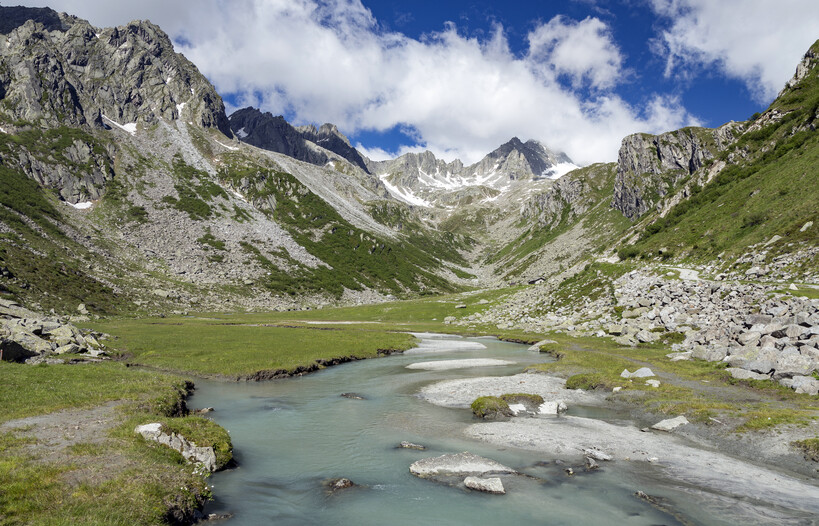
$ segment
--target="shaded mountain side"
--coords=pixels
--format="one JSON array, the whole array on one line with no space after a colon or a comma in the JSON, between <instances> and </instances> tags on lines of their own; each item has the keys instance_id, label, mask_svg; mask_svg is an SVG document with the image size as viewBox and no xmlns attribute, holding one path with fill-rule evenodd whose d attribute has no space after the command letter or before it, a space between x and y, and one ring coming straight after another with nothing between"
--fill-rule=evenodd
<instances>
[{"instance_id":1,"label":"shaded mountain side","mask_svg":"<svg viewBox=\"0 0 819 526\"><path fill-rule=\"evenodd\" d=\"M293 127L281 116L274 116L268 112L262 112L256 108L248 107L235 111L230 117L230 127L241 141L266 150L284 154L290 157L323 167L332 158L326 152L332 152L368 173L367 165L362 155L352 147L346 137L342 135L333 124L325 124L317 129L313 126Z\"/></svg>"}]
</instances>

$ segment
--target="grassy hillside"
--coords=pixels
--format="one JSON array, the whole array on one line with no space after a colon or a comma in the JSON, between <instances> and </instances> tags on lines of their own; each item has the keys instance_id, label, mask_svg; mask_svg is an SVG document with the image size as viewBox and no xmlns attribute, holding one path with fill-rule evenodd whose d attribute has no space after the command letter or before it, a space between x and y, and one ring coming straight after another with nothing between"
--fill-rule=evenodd
<instances>
[{"instance_id":1,"label":"grassy hillside","mask_svg":"<svg viewBox=\"0 0 819 526\"><path fill-rule=\"evenodd\" d=\"M802 228L809 222L819 225L819 168L819 135L816 130L819 113L819 69L815 68L794 87L786 89L764 114L758 116L745 134L715 161L727 164L708 184L691 186L690 197L675 206L662 218L655 213L649 214L638 225L645 228L635 245L620 253L629 256L655 256L662 248L665 256L684 256L696 261L708 261L721 254L729 256L742 254L748 246L768 241L775 235L783 238L773 246L774 251L789 251L818 243L817 227ZM818 42L812 49L819 53Z\"/></svg>"}]
</instances>

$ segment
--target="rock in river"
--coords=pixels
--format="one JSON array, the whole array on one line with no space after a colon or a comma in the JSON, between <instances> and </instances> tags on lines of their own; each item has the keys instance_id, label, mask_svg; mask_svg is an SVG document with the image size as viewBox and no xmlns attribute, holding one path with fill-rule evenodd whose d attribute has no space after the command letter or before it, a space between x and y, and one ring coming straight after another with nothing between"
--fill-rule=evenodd
<instances>
[{"instance_id":1,"label":"rock in river","mask_svg":"<svg viewBox=\"0 0 819 526\"><path fill-rule=\"evenodd\" d=\"M480 476L488 473L497 474L515 474L515 470L497 462L468 452L454 454L447 454L436 457L432 457L419 460L410 465L410 473L423 478L439 476Z\"/></svg>"},{"instance_id":2,"label":"rock in river","mask_svg":"<svg viewBox=\"0 0 819 526\"><path fill-rule=\"evenodd\" d=\"M501 479L497 477L486 478L471 476L469 476L464 479L464 485L470 489L495 494L505 494L505 490L503 485Z\"/></svg>"}]
</instances>

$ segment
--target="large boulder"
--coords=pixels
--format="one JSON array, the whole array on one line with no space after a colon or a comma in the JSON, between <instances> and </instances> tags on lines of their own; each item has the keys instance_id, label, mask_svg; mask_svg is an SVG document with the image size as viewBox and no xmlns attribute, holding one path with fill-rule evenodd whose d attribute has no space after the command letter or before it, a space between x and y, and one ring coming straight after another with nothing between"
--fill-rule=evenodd
<instances>
[{"instance_id":1,"label":"large boulder","mask_svg":"<svg viewBox=\"0 0 819 526\"><path fill-rule=\"evenodd\" d=\"M52 352L52 345L45 340L27 331L19 325L8 327L6 336L0 337L0 350L2 353L2 360L9 361L22 362L28 359L48 353Z\"/></svg>"},{"instance_id":2,"label":"large boulder","mask_svg":"<svg viewBox=\"0 0 819 526\"><path fill-rule=\"evenodd\" d=\"M816 367L816 363L809 356L799 355L780 355L775 364L774 378L778 379L786 377L801 376L809 376Z\"/></svg>"}]
</instances>

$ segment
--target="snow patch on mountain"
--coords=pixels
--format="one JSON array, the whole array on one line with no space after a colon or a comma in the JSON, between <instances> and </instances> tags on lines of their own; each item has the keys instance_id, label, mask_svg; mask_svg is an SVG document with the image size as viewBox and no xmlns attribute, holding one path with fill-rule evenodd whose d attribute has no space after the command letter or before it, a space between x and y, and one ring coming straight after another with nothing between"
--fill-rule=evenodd
<instances>
[{"instance_id":1,"label":"snow patch on mountain","mask_svg":"<svg viewBox=\"0 0 819 526\"><path fill-rule=\"evenodd\" d=\"M550 169L543 173L543 177L555 180L580 167L572 163L568 162L563 162L555 165Z\"/></svg>"},{"instance_id":2,"label":"snow patch on mountain","mask_svg":"<svg viewBox=\"0 0 819 526\"><path fill-rule=\"evenodd\" d=\"M379 175L379 178L390 194L394 197L411 205L426 207L432 207L431 203L420 197L416 196L412 190L400 188L392 184L387 180L388 174Z\"/></svg>"}]
</instances>

